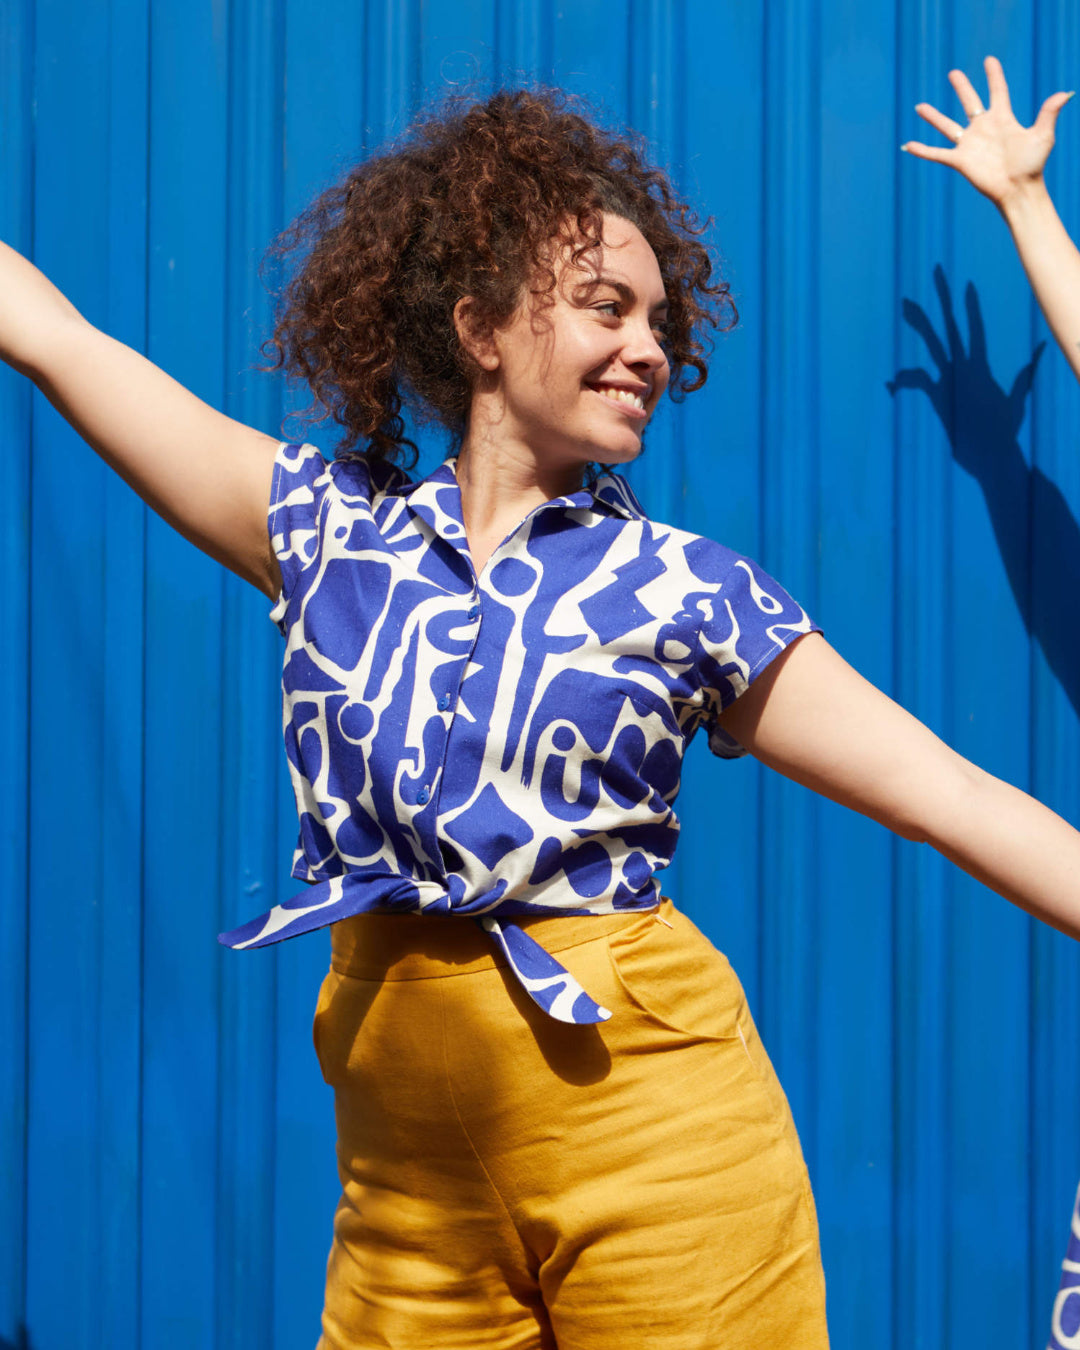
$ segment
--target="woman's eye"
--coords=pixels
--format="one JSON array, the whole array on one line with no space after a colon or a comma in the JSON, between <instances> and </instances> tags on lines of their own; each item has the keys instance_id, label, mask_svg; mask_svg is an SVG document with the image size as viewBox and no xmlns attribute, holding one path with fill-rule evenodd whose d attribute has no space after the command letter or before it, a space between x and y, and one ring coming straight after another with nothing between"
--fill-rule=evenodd
<instances>
[{"instance_id":1,"label":"woman's eye","mask_svg":"<svg viewBox=\"0 0 1080 1350\"><path fill-rule=\"evenodd\" d=\"M596 310L612 317L619 317L621 312L620 301L614 301L601 302L594 307Z\"/></svg>"}]
</instances>

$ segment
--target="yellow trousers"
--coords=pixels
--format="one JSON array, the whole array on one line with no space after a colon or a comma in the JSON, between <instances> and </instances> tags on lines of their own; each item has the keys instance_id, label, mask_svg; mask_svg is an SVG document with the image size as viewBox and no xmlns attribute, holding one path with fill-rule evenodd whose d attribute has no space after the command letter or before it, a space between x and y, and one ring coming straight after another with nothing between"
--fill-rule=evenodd
<instances>
[{"instance_id":1,"label":"yellow trousers","mask_svg":"<svg viewBox=\"0 0 1080 1350\"><path fill-rule=\"evenodd\" d=\"M314 1035L324 1077L335 1089L342 1198L337 1211L323 1319L322 1350L554 1350L821 1350L828 1345L816 1220L806 1170L789 1109L729 963L667 900L658 912L522 921L614 1016L601 1026L560 1025L535 1007L476 925L456 917L363 916L334 925L332 967L320 994Z\"/></svg>"}]
</instances>

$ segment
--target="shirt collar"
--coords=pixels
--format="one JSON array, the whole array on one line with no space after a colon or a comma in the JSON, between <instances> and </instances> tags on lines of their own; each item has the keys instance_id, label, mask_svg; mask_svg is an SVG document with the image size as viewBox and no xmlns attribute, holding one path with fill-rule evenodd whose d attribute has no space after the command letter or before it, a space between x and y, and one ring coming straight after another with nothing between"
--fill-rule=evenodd
<instances>
[{"instance_id":1,"label":"shirt collar","mask_svg":"<svg viewBox=\"0 0 1080 1350\"><path fill-rule=\"evenodd\" d=\"M403 478L387 483L386 493L401 497L413 513L421 518L440 536L458 545L464 545L465 533L460 494L456 474L456 456L450 456L427 477L415 483ZM631 521L646 520L645 512L629 484L620 474L603 472L578 492L553 499L540 508L587 509L599 510L603 514L613 513Z\"/></svg>"}]
</instances>

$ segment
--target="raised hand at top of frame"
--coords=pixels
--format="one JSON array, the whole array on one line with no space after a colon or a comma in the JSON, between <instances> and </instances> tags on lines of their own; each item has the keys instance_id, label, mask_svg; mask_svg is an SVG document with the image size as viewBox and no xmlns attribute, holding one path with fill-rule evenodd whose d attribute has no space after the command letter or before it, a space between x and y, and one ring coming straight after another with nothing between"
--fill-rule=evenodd
<instances>
[{"instance_id":1,"label":"raised hand at top of frame","mask_svg":"<svg viewBox=\"0 0 1080 1350\"><path fill-rule=\"evenodd\" d=\"M1072 96L1071 92L1057 92L1045 100L1033 125L1024 128L1013 113L1007 84L1001 63L995 57L987 57L984 63L989 89L989 108L985 106L970 80L959 70L950 71L948 77L969 120L966 128L925 101L916 105L918 115L954 143L950 149L909 141L900 148L913 155L954 168L1001 209L1013 193L1040 177L1054 141L1055 124L1060 110Z\"/></svg>"}]
</instances>

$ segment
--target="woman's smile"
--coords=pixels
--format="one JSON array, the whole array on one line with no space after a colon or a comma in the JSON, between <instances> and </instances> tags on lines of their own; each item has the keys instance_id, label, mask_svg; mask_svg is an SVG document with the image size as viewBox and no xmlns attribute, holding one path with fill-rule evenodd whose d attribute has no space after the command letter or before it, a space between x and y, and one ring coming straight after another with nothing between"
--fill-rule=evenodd
<instances>
[{"instance_id":1,"label":"woman's smile","mask_svg":"<svg viewBox=\"0 0 1080 1350\"><path fill-rule=\"evenodd\" d=\"M617 407L619 411L632 418L638 418L647 422L646 401L649 391L647 386L642 390L632 390L624 386L593 385L589 384L589 388Z\"/></svg>"}]
</instances>

